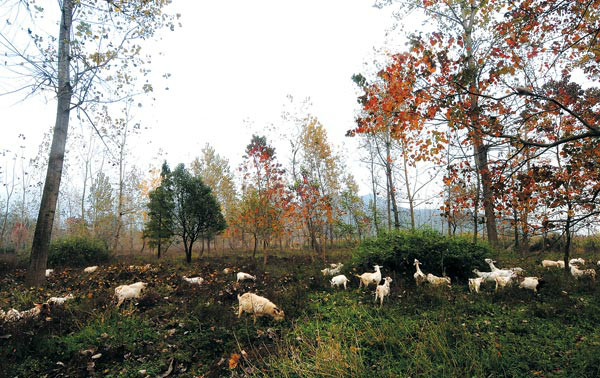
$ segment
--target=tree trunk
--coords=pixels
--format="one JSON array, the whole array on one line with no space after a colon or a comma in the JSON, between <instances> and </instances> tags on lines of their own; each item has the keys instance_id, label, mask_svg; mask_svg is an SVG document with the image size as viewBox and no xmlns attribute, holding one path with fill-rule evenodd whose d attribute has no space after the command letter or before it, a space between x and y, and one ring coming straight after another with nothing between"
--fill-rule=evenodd
<instances>
[{"instance_id":1,"label":"tree trunk","mask_svg":"<svg viewBox=\"0 0 600 378\"><path fill-rule=\"evenodd\" d=\"M476 182L476 190L474 198L474 202L473 211L474 211L473 218L473 240L474 244L477 240L478 236L478 224L479 216L478 212L479 208L479 201L481 188L479 175L477 171L475 173L477 181Z\"/></svg>"},{"instance_id":2,"label":"tree trunk","mask_svg":"<svg viewBox=\"0 0 600 378\"><path fill-rule=\"evenodd\" d=\"M478 143L476 146L477 152L477 159L479 171L481 178L484 211L486 220L486 227L488 240L493 247L498 247L498 238L492 190L491 185L491 179L488 166L487 151L487 146Z\"/></svg>"},{"instance_id":3,"label":"tree trunk","mask_svg":"<svg viewBox=\"0 0 600 378\"><path fill-rule=\"evenodd\" d=\"M159 230L158 244L157 247L157 259L160 259L161 257L161 232L159 232L163 230ZM161 227L162 223L162 214L159 214L159 224Z\"/></svg>"},{"instance_id":4,"label":"tree trunk","mask_svg":"<svg viewBox=\"0 0 600 378\"><path fill-rule=\"evenodd\" d=\"M563 251L564 252L564 256L565 274L570 274L570 268L569 264L570 256L571 234L570 230L571 226L571 211L572 207L570 202L568 202L567 213L567 217L565 225L565 243Z\"/></svg>"},{"instance_id":5,"label":"tree trunk","mask_svg":"<svg viewBox=\"0 0 600 378\"><path fill-rule=\"evenodd\" d=\"M413 196L411 193L409 179L407 161L404 145L402 150L405 180L407 193L407 195L409 206L411 225L411 230L415 230L416 226L415 224L414 205L414 201Z\"/></svg>"},{"instance_id":6,"label":"tree trunk","mask_svg":"<svg viewBox=\"0 0 600 378\"><path fill-rule=\"evenodd\" d=\"M258 244L258 239L256 234L254 234L254 242L253 253L252 257L254 258L256 257L256 253Z\"/></svg>"},{"instance_id":7,"label":"tree trunk","mask_svg":"<svg viewBox=\"0 0 600 378\"><path fill-rule=\"evenodd\" d=\"M395 187L393 183L392 168L390 161L391 161L391 156L389 154L389 147L388 149L388 159L390 159L385 165L386 169L386 175L388 183L388 217L390 212L389 203L391 203L392 211L394 219L394 229L398 230L400 227L398 211L395 195ZM391 220L388 222L391 223Z\"/></svg>"},{"instance_id":8,"label":"tree trunk","mask_svg":"<svg viewBox=\"0 0 600 378\"><path fill-rule=\"evenodd\" d=\"M373 219L375 230L376 235L380 234L379 233L379 228L377 216L377 199L376 182L374 172L374 160L371 156L371 165L370 170L371 176L371 180L373 195Z\"/></svg>"},{"instance_id":9,"label":"tree trunk","mask_svg":"<svg viewBox=\"0 0 600 378\"><path fill-rule=\"evenodd\" d=\"M117 250L119 242L120 234L122 226L123 208L123 148L122 146L119 162L119 191L118 195L117 218L117 223L113 247L113 253Z\"/></svg>"},{"instance_id":10,"label":"tree trunk","mask_svg":"<svg viewBox=\"0 0 600 378\"><path fill-rule=\"evenodd\" d=\"M72 22L74 0L63 0L62 12L58 43L58 76L57 113L45 182L33 239L30 263L26 279L27 284L31 286L41 286L45 280L45 270L47 266L48 252L61 179L68 131L71 106L72 90L70 82L70 69L69 65Z\"/></svg>"}]
</instances>

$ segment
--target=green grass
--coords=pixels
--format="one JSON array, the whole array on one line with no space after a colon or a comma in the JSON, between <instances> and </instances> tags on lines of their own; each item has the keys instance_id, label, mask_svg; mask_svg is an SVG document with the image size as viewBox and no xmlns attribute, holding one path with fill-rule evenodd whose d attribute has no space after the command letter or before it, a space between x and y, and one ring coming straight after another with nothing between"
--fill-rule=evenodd
<instances>
[{"instance_id":1,"label":"green grass","mask_svg":"<svg viewBox=\"0 0 600 378\"><path fill-rule=\"evenodd\" d=\"M412 299L393 298L381 309L369 303L360 303L355 291L331 293L318 293L311 296L310 306L279 347L281 352L268 360L269 369L255 375L267 377L353 377L360 376L383 377L506 377L542 376L551 377L597 377L600 373L600 334L596 327L600 305L595 297L585 297L572 307L573 312L580 311L581 316L573 317L571 312L548 314L546 310L552 308L552 304L538 301L506 304L492 294L476 296L454 293L453 301L431 307ZM429 293L446 301L445 293ZM370 299L357 294L366 302Z\"/></svg>"}]
</instances>

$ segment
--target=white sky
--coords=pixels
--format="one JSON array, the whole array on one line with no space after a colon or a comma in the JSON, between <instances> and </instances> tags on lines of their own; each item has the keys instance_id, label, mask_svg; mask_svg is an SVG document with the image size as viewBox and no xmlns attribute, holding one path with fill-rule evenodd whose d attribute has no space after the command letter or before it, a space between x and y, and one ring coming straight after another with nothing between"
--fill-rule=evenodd
<instances>
[{"instance_id":1,"label":"white sky","mask_svg":"<svg viewBox=\"0 0 600 378\"><path fill-rule=\"evenodd\" d=\"M157 77L166 72L173 74L168 81L160 80L154 83L156 102L150 107L144 107L135 116L143 125L151 127L140 138L134 150L147 163L159 148L164 149L171 164L188 163L199 154L203 145L208 142L222 155L228 158L233 169L237 167L252 134L273 123L281 123L280 117L288 93L298 100L310 95L313 105L313 111L327 130L331 141L338 145L346 144L348 164L361 186L361 192L368 193L367 172L359 169L354 141L344 137L346 131L354 126L357 90L351 79L352 74L366 71L375 56L374 49L385 47L386 30L393 26L392 7L377 9L372 6L374 0L245 0L211 1L174 0L173 11L181 14L182 27L164 34L164 38L151 47L156 50L151 67ZM18 149L17 135L21 133L26 135L33 154L36 150L42 135L54 122L56 102L53 98L34 97L20 103L21 95L0 97L2 120L0 127L0 148ZM286 163L285 142L274 141L282 162ZM401 44L387 44L387 50L401 50Z\"/></svg>"}]
</instances>

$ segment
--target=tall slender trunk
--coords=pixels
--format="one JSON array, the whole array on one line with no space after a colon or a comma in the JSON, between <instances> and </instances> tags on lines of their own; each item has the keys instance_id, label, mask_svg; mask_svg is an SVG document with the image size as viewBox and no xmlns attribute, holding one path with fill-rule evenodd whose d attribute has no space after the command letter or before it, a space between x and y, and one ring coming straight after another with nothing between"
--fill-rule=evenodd
<instances>
[{"instance_id":1,"label":"tall slender trunk","mask_svg":"<svg viewBox=\"0 0 600 378\"><path fill-rule=\"evenodd\" d=\"M404 146L402 146L402 150L403 164L405 180L408 200L409 204L410 217L411 223L411 228L414 232L415 228L415 224L414 205L414 199L411 190L409 181L408 168L407 159Z\"/></svg>"},{"instance_id":2,"label":"tall slender trunk","mask_svg":"<svg viewBox=\"0 0 600 378\"><path fill-rule=\"evenodd\" d=\"M473 213L473 242L477 242L478 234L479 204L480 192L481 188L479 175L478 172L475 172L476 178L476 190L474 198Z\"/></svg>"},{"instance_id":3,"label":"tall slender trunk","mask_svg":"<svg viewBox=\"0 0 600 378\"><path fill-rule=\"evenodd\" d=\"M47 266L48 253L61 180L69 123L69 119L73 92L70 81L70 69L69 65L72 21L74 6L74 0L63 0L58 42L58 77L57 112L46 177L33 239L30 263L26 279L27 285L40 286L45 282L45 270Z\"/></svg>"},{"instance_id":4,"label":"tall slender trunk","mask_svg":"<svg viewBox=\"0 0 600 378\"><path fill-rule=\"evenodd\" d=\"M371 157L370 168L372 189L373 195L373 218L376 235L379 234L379 228L377 216L377 199L376 182L374 172L374 160L372 156Z\"/></svg>"},{"instance_id":5,"label":"tall slender trunk","mask_svg":"<svg viewBox=\"0 0 600 378\"><path fill-rule=\"evenodd\" d=\"M482 144L476 145L477 151L477 158L482 187L483 201L484 210L486 221L486 228L488 240L493 247L498 246L498 238L493 199L493 194L491 186L491 175L490 177L487 155L488 147Z\"/></svg>"},{"instance_id":6,"label":"tall slender trunk","mask_svg":"<svg viewBox=\"0 0 600 378\"><path fill-rule=\"evenodd\" d=\"M567 208L567 218L565 224L565 244L563 250L564 256L565 274L569 274L570 272L569 262L570 258L571 234L571 215L572 206L569 200Z\"/></svg>"},{"instance_id":7,"label":"tall slender trunk","mask_svg":"<svg viewBox=\"0 0 600 378\"><path fill-rule=\"evenodd\" d=\"M159 229L159 233L157 249L157 259L160 259L161 257L161 233L162 229ZM159 227L162 228L162 214L159 213ZM145 242L144 240L144 244L145 246Z\"/></svg>"},{"instance_id":8,"label":"tall slender trunk","mask_svg":"<svg viewBox=\"0 0 600 378\"><path fill-rule=\"evenodd\" d=\"M498 240L492 190L491 187L491 179L489 171L487 151L488 147L484 143L479 123L480 121L480 112L477 95L472 94L469 96L470 106L468 112L471 125L471 137L475 154L475 160L478 173L481 178L481 184L483 196L483 202L488 240L493 247L497 247ZM473 54L474 50L474 45L472 37L474 27L476 20L476 8L469 8L470 12L467 17L463 22L465 30L464 38L465 48L467 52L466 59L466 72L470 77L468 85L472 93L476 93L478 89L477 63Z\"/></svg>"},{"instance_id":9,"label":"tall slender trunk","mask_svg":"<svg viewBox=\"0 0 600 378\"><path fill-rule=\"evenodd\" d=\"M16 159L13 163L12 181L10 185L5 183L6 197L6 204L2 224L2 228L0 232L0 247L4 245L5 235L7 228L8 222L8 218L10 211L10 204L15 185L15 177Z\"/></svg>"},{"instance_id":10,"label":"tall slender trunk","mask_svg":"<svg viewBox=\"0 0 600 378\"><path fill-rule=\"evenodd\" d=\"M124 142L121 146L119 162L119 190L118 194L117 217L117 222L115 236L114 238L113 251L116 251L118 247L121 229L122 228L123 208L123 191L124 183L123 185L124 157ZM124 132L123 141L126 141L127 128Z\"/></svg>"}]
</instances>

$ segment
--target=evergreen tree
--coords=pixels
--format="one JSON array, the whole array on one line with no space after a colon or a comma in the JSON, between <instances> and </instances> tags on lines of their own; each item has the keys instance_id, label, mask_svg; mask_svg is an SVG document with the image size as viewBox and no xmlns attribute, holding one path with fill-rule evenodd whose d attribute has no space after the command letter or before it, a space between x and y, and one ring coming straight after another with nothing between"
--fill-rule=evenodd
<instances>
[{"instance_id":1,"label":"evergreen tree","mask_svg":"<svg viewBox=\"0 0 600 378\"><path fill-rule=\"evenodd\" d=\"M173 184L174 212L174 234L181 237L183 242L186 256L186 261L191 262L193 243L201 237L210 239L227 227L219 205L210 188L204 183L200 177L195 177L187 170L183 164L179 164L172 174Z\"/></svg>"},{"instance_id":2,"label":"evergreen tree","mask_svg":"<svg viewBox=\"0 0 600 378\"><path fill-rule=\"evenodd\" d=\"M157 247L157 258L161 257L162 246L169 242L173 238L174 218L174 209L173 186L170 169L167 163L164 161L161 171L161 184L149 193L150 200L147 206L149 210L148 215L148 221L145 226L144 231L144 237L148 238L150 247Z\"/></svg>"}]
</instances>

